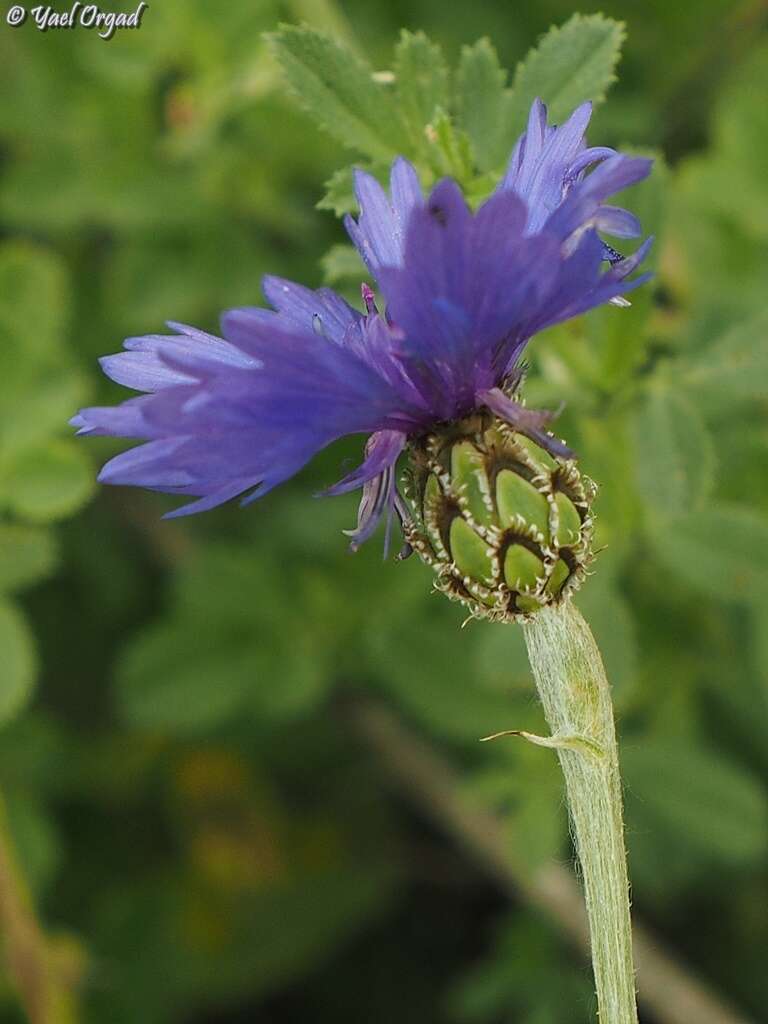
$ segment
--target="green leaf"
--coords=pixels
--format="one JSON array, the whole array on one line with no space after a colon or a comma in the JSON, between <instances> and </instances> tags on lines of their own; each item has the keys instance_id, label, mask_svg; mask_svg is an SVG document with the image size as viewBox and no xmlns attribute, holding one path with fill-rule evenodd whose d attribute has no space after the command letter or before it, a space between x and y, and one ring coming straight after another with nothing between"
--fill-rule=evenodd
<instances>
[{"instance_id":1,"label":"green leaf","mask_svg":"<svg viewBox=\"0 0 768 1024\"><path fill-rule=\"evenodd\" d=\"M675 365L675 384L681 386L709 416L730 410L736 402L762 400L768 392L768 313L761 311L757 316L727 331L724 335L690 357L680 359Z\"/></svg>"},{"instance_id":2,"label":"green leaf","mask_svg":"<svg viewBox=\"0 0 768 1024\"><path fill-rule=\"evenodd\" d=\"M752 613L752 633L754 640L755 658L759 680L766 695L768 698L768 592L757 601Z\"/></svg>"},{"instance_id":3,"label":"green leaf","mask_svg":"<svg viewBox=\"0 0 768 1024\"><path fill-rule=\"evenodd\" d=\"M391 93L374 77L372 69L358 57L321 33L308 27L282 26L278 31L267 35L267 40L285 75L289 88L302 106L317 123L344 145L382 161L390 161L403 147L403 129Z\"/></svg>"},{"instance_id":4,"label":"green leaf","mask_svg":"<svg viewBox=\"0 0 768 1024\"><path fill-rule=\"evenodd\" d=\"M43 528L11 523L0 523L0 592L8 591L29 585L43 578L51 572L55 566L57 558L57 551L54 538L51 532Z\"/></svg>"},{"instance_id":5,"label":"green leaf","mask_svg":"<svg viewBox=\"0 0 768 1024\"><path fill-rule=\"evenodd\" d=\"M381 182L388 183L389 175L389 164L378 163L374 164L358 164L341 168L335 172L325 183L325 193L317 204L317 208L332 211L336 216L341 217L348 213L357 213L358 206L354 191L354 180L353 176L355 169L363 170L377 178Z\"/></svg>"},{"instance_id":6,"label":"green leaf","mask_svg":"<svg viewBox=\"0 0 768 1024\"><path fill-rule=\"evenodd\" d=\"M445 175L453 177L463 186L472 180L472 156L470 143L468 137L454 125L449 116L444 110L439 109L426 131L428 159L438 175Z\"/></svg>"},{"instance_id":7,"label":"green leaf","mask_svg":"<svg viewBox=\"0 0 768 1024\"><path fill-rule=\"evenodd\" d=\"M615 555L630 544L640 518L641 506L636 490L634 476L635 454L629 428L628 417L615 413L581 417L579 423L580 433L575 446L580 455L581 464L598 486L594 507L596 515L595 550L607 545Z\"/></svg>"},{"instance_id":8,"label":"green leaf","mask_svg":"<svg viewBox=\"0 0 768 1024\"><path fill-rule=\"evenodd\" d=\"M538 96L548 105L550 122L562 123L578 105L588 100L598 103L604 99L607 89L616 79L615 71L625 34L623 24L598 14L585 16L576 13L561 27L553 26L537 46L517 67L507 117L508 128L513 138L523 130L531 104Z\"/></svg>"},{"instance_id":9,"label":"green leaf","mask_svg":"<svg viewBox=\"0 0 768 1024\"><path fill-rule=\"evenodd\" d=\"M20 361L38 363L52 359L57 362L69 313L69 295L67 279L63 263L55 253L23 241L10 241L0 246L0 342L0 377L7 383L9 375Z\"/></svg>"},{"instance_id":10,"label":"green leaf","mask_svg":"<svg viewBox=\"0 0 768 1024\"><path fill-rule=\"evenodd\" d=\"M497 730L499 722L507 722L512 711L508 695L495 679L479 678L473 670L473 657L477 658L478 646L488 634L483 624L474 624L459 637L456 619L452 630L450 616L444 612L429 617L423 614L413 621L394 618L379 624L369 639L371 668L380 681L407 710L438 736L474 741ZM514 682L514 669L510 660L515 657L515 640L510 631L499 630L509 636L510 646L509 662L499 661L498 669L507 685ZM470 688L466 681L472 677L477 684ZM413 663L419 663L419 672L412 673Z\"/></svg>"},{"instance_id":11,"label":"green leaf","mask_svg":"<svg viewBox=\"0 0 768 1024\"><path fill-rule=\"evenodd\" d=\"M509 98L506 88L507 72L500 66L495 49L486 37L471 46L465 46L462 50L457 75L457 87L458 127L464 131L470 140L476 164L481 171L490 171L500 166L509 155L508 136L505 123Z\"/></svg>"},{"instance_id":12,"label":"green leaf","mask_svg":"<svg viewBox=\"0 0 768 1024\"><path fill-rule=\"evenodd\" d=\"M25 619L16 607L8 602L1 602L0 607L0 651L2 655L0 662L0 724L4 724L15 716L25 707L32 693L37 671L37 661L33 636Z\"/></svg>"},{"instance_id":13,"label":"green leaf","mask_svg":"<svg viewBox=\"0 0 768 1024\"><path fill-rule=\"evenodd\" d=\"M411 33L404 29L395 51L394 69L398 108L415 152L423 151L425 144L425 130L428 123L434 118L437 108L448 108L450 98L448 90L449 74L440 47L430 41L423 32Z\"/></svg>"},{"instance_id":14,"label":"green leaf","mask_svg":"<svg viewBox=\"0 0 768 1024\"><path fill-rule=\"evenodd\" d=\"M645 502L647 513L654 520L666 520L693 512L700 507L711 492L714 478L714 451L711 437L695 406L663 382L652 380L644 394L634 417L634 430L636 450L635 460L639 493Z\"/></svg>"},{"instance_id":15,"label":"green leaf","mask_svg":"<svg viewBox=\"0 0 768 1024\"><path fill-rule=\"evenodd\" d=\"M594 998L585 972L570 964L562 946L563 938L542 916L521 907L508 920L504 920L489 951L450 987L447 1018L459 1024L488 1024L492 1021L513 1021L517 1024L580 1024L595 1017Z\"/></svg>"},{"instance_id":16,"label":"green leaf","mask_svg":"<svg viewBox=\"0 0 768 1024\"><path fill-rule=\"evenodd\" d=\"M4 792L8 822L19 863L23 865L25 880L35 895L40 894L54 879L61 857L60 841L52 817L39 797L32 792L11 789Z\"/></svg>"},{"instance_id":17,"label":"green leaf","mask_svg":"<svg viewBox=\"0 0 768 1024\"><path fill-rule=\"evenodd\" d=\"M366 272L357 251L352 245L338 244L330 248L321 261L324 279L328 285L336 285L340 283L359 282Z\"/></svg>"},{"instance_id":18,"label":"green leaf","mask_svg":"<svg viewBox=\"0 0 768 1024\"><path fill-rule=\"evenodd\" d=\"M594 385L607 394L613 394L636 374L646 361L648 346L656 340L657 323L648 324L656 310L653 281L632 292L630 308L619 309L608 303L590 311L584 318L583 324L590 349L596 357ZM656 239L641 269L646 272L655 270L662 250L666 217L666 199L669 188L669 174L662 155L658 152L621 146L622 153L652 158L654 162L651 174L645 179L611 198L612 205L628 209L638 217L645 236L653 235ZM634 241L624 242L614 241L622 251L628 254L638 246Z\"/></svg>"},{"instance_id":19,"label":"green leaf","mask_svg":"<svg viewBox=\"0 0 768 1024\"><path fill-rule=\"evenodd\" d=\"M124 718L133 725L144 729L178 735L192 735L210 730L229 720L246 705L249 689L264 682L256 679L251 650L183 621L161 626L138 637L124 654L118 666L116 681L119 705Z\"/></svg>"},{"instance_id":20,"label":"green leaf","mask_svg":"<svg viewBox=\"0 0 768 1024\"><path fill-rule=\"evenodd\" d=\"M21 517L37 522L49 522L71 514L86 502L95 489L95 477L92 465L83 447L74 441L55 439L17 453L13 460L0 468L0 475L6 504Z\"/></svg>"},{"instance_id":21,"label":"green leaf","mask_svg":"<svg viewBox=\"0 0 768 1024\"><path fill-rule=\"evenodd\" d=\"M717 751L675 739L660 740L650 737L640 745L625 747L622 756L622 766L626 784L630 832L644 834L663 856L664 846L683 847L698 860L734 865L743 865L760 859L768 849L768 806L759 782Z\"/></svg>"},{"instance_id":22,"label":"green leaf","mask_svg":"<svg viewBox=\"0 0 768 1024\"><path fill-rule=\"evenodd\" d=\"M256 560L234 545L210 544L182 565L173 583L174 608L171 620L138 636L122 655L116 678L118 698L124 718L137 727L180 735L198 734L232 721L234 717L254 713L261 720L285 720L307 712L321 700L334 677L329 663L337 651L340 634L337 595L326 591L324 580L304 566L299 578L264 552ZM271 581L268 601L254 602L254 582L258 574ZM331 617L337 630L330 628Z\"/></svg>"},{"instance_id":23,"label":"green leaf","mask_svg":"<svg viewBox=\"0 0 768 1024\"><path fill-rule=\"evenodd\" d=\"M45 440L67 428L67 423L73 414L87 400L88 388L84 374L78 371L62 372L58 369L51 369L30 377L18 387L6 387L0 397L0 450L8 454Z\"/></svg>"},{"instance_id":24,"label":"green leaf","mask_svg":"<svg viewBox=\"0 0 768 1024\"><path fill-rule=\"evenodd\" d=\"M480 804L504 822L510 853L518 867L533 874L561 855L567 832L566 812L563 800L563 782L557 759L550 750L543 750L519 736L501 737L484 747L482 767L471 772L461 790L468 802ZM517 726L524 721L518 716L525 713L520 700L511 703L506 718ZM526 698L530 706L530 692Z\"/></svg>"},{"instance_id":25,"label":"green leaf","mask_svg":"<svg viewBox=\"0 0 768 1024\"><path fill-rule=\"evenodd\" d=\"M681 517L655 531L652 536L656 553L667 568L689 584L713 597L726 600L747 601L764 594L768 577L768 519L746 506L707 506L694 514Z\"/></svg>"},{"instance_id":26,"label":"green leaf","mask_svg":"<svg viewBox=\"0 0 768 1024\"><path fill-rule=\"evenodd\" d=\"M594 634L604 662L608 679L617 703L626 700L637 677L639 650L632 608L617 588L610 575L601 573L599 563L594 578L589 579L576 598L576 603L584 615Z\"/></svg>"},{"instance_id":27,"label":"green leaf","mask_svg":"<svg viewBox=\"0 0 768 1024\"><path fill-rule=\"evenodd\" d=\"M393 874L376 865L364 864L343 869L333 865L326 867L322 857L315 854L319 862L312 873L296 876L296 872L261 885L248 899L239 914L246 917L249 947L248 993L268 992L306 975L339 944L361 930L366 920L378 909L386 905L396 879ZM210 962L210 952L205 957Z\"/></svg>"},{"instance_id":28,"label":"green leaf","mask_svg":"<svg viewBox=\"0 0 768 1024\"><path fill-rule=\"evenodd\" d=\"M725 88L717 91L714 117L708 133L712 143L708 151L689 156L682 164L677 184L683 196L702 212L726 220L744 232L747 238L765 241L768 236L768 211L765 201L765 183L768 170L768 150L765 145L768 129L768 110L763 100L768 84L768 53L764 46L755 46L746 58L734 65Z\"/></svg>"}]
</instances>

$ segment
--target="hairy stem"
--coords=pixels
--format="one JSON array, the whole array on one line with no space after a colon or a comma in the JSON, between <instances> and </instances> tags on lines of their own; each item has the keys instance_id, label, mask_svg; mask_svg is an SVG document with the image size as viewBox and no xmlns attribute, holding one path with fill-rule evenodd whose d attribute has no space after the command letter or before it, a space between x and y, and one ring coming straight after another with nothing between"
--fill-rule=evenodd
<instances>
[{"instance_id":1,"label":"hairy stem","mask_svg":"<svg viewBox=\"0 0 768 1024\"><path fill-rule=\"evenodd\" d=\"M539 695L565 777L570 818L583 877L600 1022L604 1024L637 1024L628 879L623 831L622 798L617 749L610 692L600 654L589 627L577 609L569 602L541 609L524 628L529 657Z\"/></svg>"}]
</instances>

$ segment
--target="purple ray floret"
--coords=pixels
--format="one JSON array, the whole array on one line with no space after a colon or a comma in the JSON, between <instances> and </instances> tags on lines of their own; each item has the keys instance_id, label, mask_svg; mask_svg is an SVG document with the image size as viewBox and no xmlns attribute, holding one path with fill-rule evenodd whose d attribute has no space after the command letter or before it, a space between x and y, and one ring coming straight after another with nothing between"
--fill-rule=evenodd
<instances>
[{"instance_id":1,"label":"purple ray floret","mask_svg":"<svg viewBox=\"0 0 768 1024\"><path fill-rule=\"evenodd\" d=\"M591 108L583 104L561 128L548 125L545 106L537 99L496 192L473 214L455 181L442 180L425 197L415 169L401 157L392 166L389 195L373 177L359 170L354 181L360 212L345 225L387 306L380 314L370 287L363 285L363 313L329 289L312 290L281 278L265 277L262 290L272 309L245 307L224 313L221 338L172 322L172 334L127 339L123 352L100 361L107 376L141 394L116 407L85 408L72 421L80 432L139 439L145 442L111 459L99 474L102 482L138 486L197 499L168 514L172 516L202 511L242 494L244 503L260 497L299 471L320 449L348 433L368 435L363 464L327 493L364 488L356 528L350 532L353 548L369 537L381 518L404 511L395 481L395 463L411 436L485 406L556 454L569 455L565 446L546 431L547 414L527 409L512 397L523 350L534 333L606 302L617 301L649 276L627 279L644 258L650 239L626 260L602 241L597 230L619 237L637 236L641 230L633 215L603 200L648 175L651 161L584 145Z\"/></svg>"}]
</instances>

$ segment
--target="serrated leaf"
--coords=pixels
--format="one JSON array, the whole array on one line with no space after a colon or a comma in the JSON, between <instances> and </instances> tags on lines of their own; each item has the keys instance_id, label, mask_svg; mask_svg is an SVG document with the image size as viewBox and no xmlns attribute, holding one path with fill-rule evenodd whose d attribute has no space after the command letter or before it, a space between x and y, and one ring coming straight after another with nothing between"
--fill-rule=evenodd
<instances>
[{"instance_id":1,"label":"serrated leaf","mask_svg":"<svg viewBox=\"0 0 768 1024\"><path fill-rule=\"evenodd\" d=\"M10 509L23 518L36 522L49 522L71 514L84 504L95 490L95 476L92 465L85 451L75 441L55 439L21 451L0 469L3 500Z\"/></svg>"},{"instance_id":2,"label":"serrated leaf","mask_svg":"<svg viewBox=\"0 0 768 1024\"><path fill-rule=\"evenodd\" d=\"M282 26L278 31L267 36L271 49L283 69L289 88L304 108L322 128L347 147L367 154L372 158L389 162L402 150L404 141L402 125L391 94L384 85L374 79L372 69L358 57L321 33L308 27Z\"/></svg>"},{"instance_id":3,"label":"serrated leaf","mask_svg":"<svg viewBox=\"0 0 768 1024\"><path fill-rule=\"evenodd\" d=\"M694 514L678 518L654 531L652 537L655 550L666 568L691 585L715 598L747 601L765 593L768 576L768 519L750 508L738 505L726 506L704 507Z\"/></svg>"},{"instance_id":4,"label":"serrated leaf","mask_svg":"<svg viewBox=\"0 0 768 1024\"><path fill-rule=\"evenodd\" d=\"M449 103L449 73L440 47L430 41L423 32L411 33L404 29L396 49L393 70L395 75L397 102L400 113L415 153L423 150L425 143L425 127L433 119L437 108L447 108Z\"/></svg>"},{"instance_id":5,"label":"serrated leaf","mask_svg":"<svg viewBox=\"0 0 768 1024\"><path fill-rule=\"evenodd\" d=\"M34 583L49 574L55 566L57 554L54 538L51 532L43 528L12 523L0 523L0 591L9 591Z\"/></svg>"},{"instance_id":6,"label":"serrated leaf","mask_svg":"<svg viewBox=\"0 0 768 1024\"><path fill-rule=\"evenodd\" d=\"M635 456L638 491L645 503L647 514L654 520L667 520L693 512L700 507L711 491L714 478L714 450L711 437L695 406L662 382L651 382L634 416Z\"/></svg>"},{"instance_id":7,"label":"serrated leaf","mask_svg":"<svg viewBox=\"0 0 768 1024\"><path fill-rule=\"evenodd\" d=\"M316 205L318 209L332 211L337 217L341 217L356 210L356 202L353 185L353 167L346 167L338 170L324 183L325 193Z\"/></svg>"},{"instance_id":8,"label":"serrated leaf","mask_svg":"<svg viewBox=\"0 0 768 1024\"><path fill-rule=\"evenodd\" d=\"M500 66L495 49L486 37L471 46L463 47L458 68L456 88L458 113L457 124L467 135L470 140L475 161L479 169L485 172L498 168L509 155L508 134L505 123L508 98L506 87L507 72Z\"/></svg>"},{"instance_id":9,"label":"serrated leaf","mask_svg":"<svg viewBox=\"0 0 768 1024\"><path fill-rule=\"evenodd\" d=\"M517 67L512 88L512 96L507 112L507 122L512 141L524 128L531 104L538 96L548 105L550 122L562 123L578 105L587 100L597 103L603 100L607 90L616 77L615 72L625 34L623 24L598 14L585 16L576 13L563 26L553 26L540 42Z\"/></svg>"},{"instance_id":10,"label":"serrated leaf","mask_svg":"<svg viewBox=\"0 0 768 1024\"><path fill-rule=\"evenodd\" d=\"M768 392L768 313L763 311L753 318L727 331L723 336L692 356L679 360L675 365L675 380L697 403L706 415L716 415L726 411L739 401L763 400Z\"/></svg>"},{"instance_id":11,"label":"serrated leaf","mask_svg":"<svg viewBox=\"0 0 768 1024\"><path fill-rule=\"evenodd\" d=\"M33 636L25 618L15 606L8 602L0 602L0 649L2 656L0 663L0 725L10 720L22 710L32 694L37 671L37 660Z\"/></svg>"}]
</instances>

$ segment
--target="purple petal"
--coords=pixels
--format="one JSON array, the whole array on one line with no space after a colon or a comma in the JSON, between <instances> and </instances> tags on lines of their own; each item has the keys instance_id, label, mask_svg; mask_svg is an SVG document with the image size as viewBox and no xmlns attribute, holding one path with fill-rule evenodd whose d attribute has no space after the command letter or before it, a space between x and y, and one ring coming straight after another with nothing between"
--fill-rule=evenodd
<instances>
[{"instance_id":1,"label":"purple petal","mask_svg":"<svg viewBox=\"0 0 768 1024\"><path fill-rule=\"evenodd\" d=\"M400 156L394 162L391 170L390 183L391 202L377 180L369 174L360 170L355 171L354 182L360 213L357 223L350 215L344 221L347 231L372 275L378 279L380 268L384 266L398 266L402 264L404 240L411 212L424 201L417 173L411 164Z\"/></svg>"},{"instance_id":2,"label":"purple petal","mask_svg":"<svg viewBox=\"0 0 768 1024\"><path fill-rule=\"evenodd\" d=\"M638 217L626 210L618 207L607 205L601 205L594 216L593 221L596 228L612 236L623 238L634 238L642 234L642 229Z\"/></svg>"},{"instance_id":3,"label":"purple petal","mask_svg":"<svg viewBox=\"0 0 768 1024\"><path fill-rule=\"evenodd\" d=\"M70 420L70 424L78 428L77 435L109 436L131 438L146 438L151 435L144 413L149 396L140 396L126 401L115 407L94 407L84 408Z\"/></svg>"},{"instance_id":4,"label":"purple petal","mask_svg":"<svg viewBox=\"0 0 768 1024\"><path fill-rule=\"evenodd\" d=\"M566 173L566 181L575 181L581 173L593 164L617 155L617 151L609 147L591 147L583 149L569 166Z\"/></svg>"},{"instance_id":5,"label":"purple petal","mask_svg":"<svg viewBox=\"0 0 768 1024\"><path fill-rule=\"evenodd\" d=\"M366 458L363 466L372 467L376 461L383 467L377 475L368 475L363 485L363 492L359 506L356 529L342 531L351 538L350 550L354 552L373 534L383 515L387 514L387 525L385 537L384 556L386 558L389 548L392 515L398 498L395 482L395 463L405 441L379 435L371 436L366 444ZM382 453L379 458L375 458L377 449L381 449Z\"/></svg>"},{"instance_id":6,"label":"purple petal","mask_svg":"<svg viewBox=\"0 0 768 1024\"><path fill-rule=\"evenodd\" d=\"M521 433L530 438L552 454L565 458L573 458L573 452L561 441L549 434L544 428L546 424L552 417L551 413L528 409L506 395L498 387L478 394L478 401L485 405Z\"/></svg>"},{"instance_id":7,"label":"purple petal","mask_svg":"<svg viewBox=\"0 0 768 1024\"><path fill-rule=\"evenodd\" d=\"M194 378L172 369L160 359L156 351L137 351L119 353L114 355L101 357L98 361L105 375L117 383L138 391L152 392L179 384L190 383Z\"/></svg>"},{"instance_id":8,"label":"purple petal","mask_svg":"<svg viewBox=\"0 0 768 1024\"><path fill-rule=\"evenodd\" d=\"M366 445L366 456L362 464L338 483L322 492L322 496L336 496L358 488L394 464L406 445L407 435L401 432L387 430L377 432L370 437Z\"/></svg>"},{"instance_id":9,"label":"purple petal","mask_svg":"<svg viewBox=\"0 0 768 1024\"><path fill-rule=\"evenodd\" d=\"M309 330L315 328L315 318L319 317L321 327L320 334L337 343L341 343L349 327L358 321L361 315L344 300L329 289L311 290L288 280L267 274L262 280L262 290L268 302L289 322ZM263 311L249 309L248 313L255 313L258 319L258 313Z\"/></svg>"}]
</instances>

